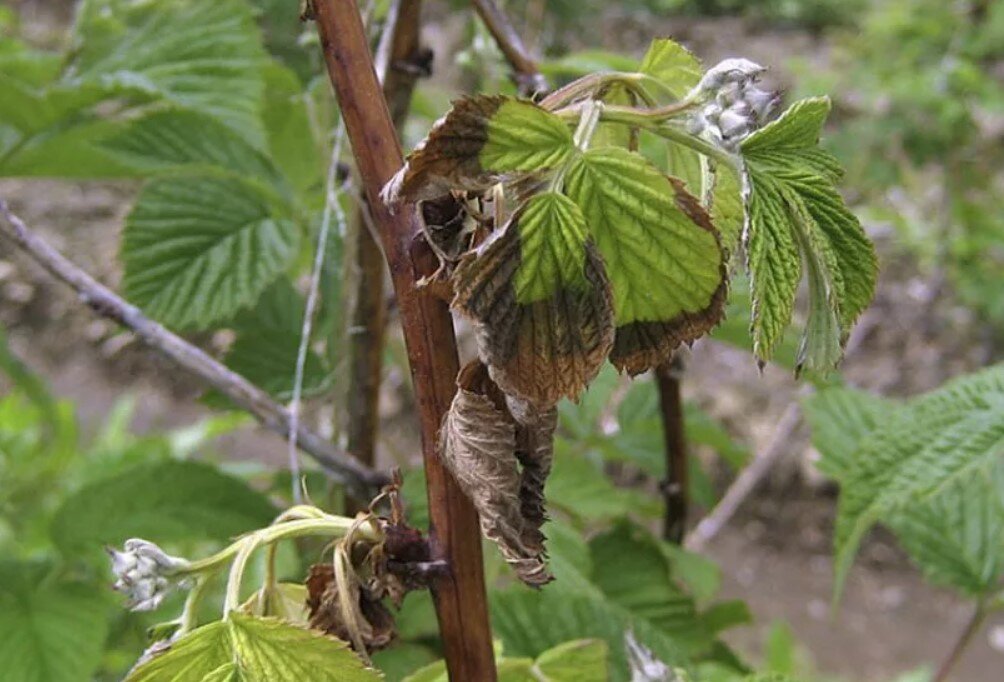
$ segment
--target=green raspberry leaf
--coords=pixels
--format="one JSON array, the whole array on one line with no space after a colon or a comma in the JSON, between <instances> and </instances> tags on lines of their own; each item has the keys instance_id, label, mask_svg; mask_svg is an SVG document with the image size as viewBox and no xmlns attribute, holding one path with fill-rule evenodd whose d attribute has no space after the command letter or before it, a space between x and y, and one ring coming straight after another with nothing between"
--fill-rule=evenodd
<instances>
[{"instance_id":1,"label":"green raspberry leaf","mask_svg":"<svg viewBox=\"0 0 1004 682\"><path fill-rule=\"evenodd\" d=\"M675 100L683 99L692 88L697 85L702 76L702 67L700 61L686 48L667 37L653 40L641 63L640 72L657 79ZM653 95L663 94L658 92L652 92Z\"/></svg>"},{"instance_id":2,"label":"green raspberry leaf","mask_svg":"<svg viewBox=\"0 0 1004 682\"><path fill-rule=\"evenodd\" d=\"M504 179L513 179L531 173L540 173L560 167L576 151L569 126L558 117L533 103L504 96L473 96L456 101L449 113L434 126L427 137L409 156L406 164L384 189L387 201L432 199L454 189L479 190L484 189Z\"/></svg>"},{"instance_id":3,"label":"green raspberry leaf","mask_svg":"<svg viewBox=\"0 0 1004 682\"><path fill-rule=\"evenodd\" d=\"M752 330L755 354L761 362L768 361L791 318L804 261L809 287L809 314L795 370L829 371L839 362L849 329L873 298L878 266L874 249L854 214L849 211L834 184L842 174L836 159L818 148L818 139L829 108L828 98L811 98L794 103L781 117L743 141L741 148L746 167L747 230L744 235L753 301Z\"/></svg>"},{"instance_id":4,"label":"green raspberry leaf","mask_svg":"<svg viewBox=\"0 0 1004 682\"><path fill-rule=\"evenodd\" d=\"M384 678L376 671L366 667L345 642L319 632L289 624L274 618L266 618L230 613L227 619L198 628L171 645L166 651L154 655L134 668L125 682L260 682L297 682L307 679L318 682L378 682Z\"/></svg>"},{"instance_id":5,"label":"green raspberry leaf","mask_svg":"<svg viewBox=\"0 0 1004 682\"><path fill-rule=\"evenodd\" d=\"M550 192L533 196L515 212L506 225L473 254L467 256L454 273L455 306L477 322L479 351L501 389L548 408L562 397L575 398L597 374L613 343L613 316L609 284L602 263L591 242L582 212L576 204L561 194Z\"/></svg>"},{"instance_id":6,"label":"green raspberry leaf","mask_svg":"<svg viewBox=\"0 0 1004 682\"><path fill-rule=\"evenodd\" d=\"M265 288L281 274L295 254L299 238L297 226L289 219L278 216L270 195L259 184L231 175L207 173L201 175L157 178L145 186L126 222L122 254L125 266L123 284L126 296L152 316L172 327L203 329L231 317L240 310L252 306Z\"/></svg>"},{"instance_id":7,"label":"green raspberry leaf","mask_svg":"<svg viewBox=\"0 0 1004 682\"><path fill-rule=\"evenodd\" d=\"M724 257L718 235L698 201L685 191L681 182L663 175L639 154L618 148L591 149L573 161L564 180L568 196L580 206L604 260L612 286L617 333L610 360L620 369L635 375L664 362L681 343L690 342L709 331L721 319L726 291Z\"/></svg>"}]
</instances>

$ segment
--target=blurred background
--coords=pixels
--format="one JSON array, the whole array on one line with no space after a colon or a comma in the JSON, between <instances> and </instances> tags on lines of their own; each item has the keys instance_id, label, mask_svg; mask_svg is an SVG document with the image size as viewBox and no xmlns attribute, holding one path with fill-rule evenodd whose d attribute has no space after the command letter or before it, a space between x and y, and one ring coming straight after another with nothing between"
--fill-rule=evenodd
<instances>
[{"instance_id":1,"label":"blurred background","mask_svg":"<svg viewBox=\"0 0 1004 682\"><path fill-rule=\"evenodd\" d=\"M842 376L853 386L892 397L912 396L1004 357L1004 0L508 0L504 5L552 82L635 63L653 37L668 36L686 45L708 65L728 56L744 56L770 67L767 81L791 98L828 93L834 101L825 144L848 169L841 189L877 246L881 266L878 295L850 338ZM831 544L835 489L812 465L818 455L802 420L786 416L805 392L783 357L760 372L744 345L741 300L731 323L713 338L700 341L686 355L685 393L697 467L694 518L711 508L745 462L766 448L783 448L777 465L705 551L720 566L721 597L746 599L756 623L730 630L725 640L755 660L770 660L822 680L886 680L941 659L969 615L969 605L953 592L927 585L889 533L877 529L865 544L838 615L831 613ZM95 317L63 286L0 241L0 327L7 336L6 363L38 376L68 415L80 451L138 460L155 452L213 460L261 485L285 459L285 445L240 416L212 408L198 385L111 323ZM139 184L136 180L0 177L0 196L65 254L106 284L118 285L118 236ZM561 425L569 447L594 451L620 490L628 490L640 516L659 519L658 498L647 464L662 457L657 418L643 410L621 408L652 401L608 371L579 406L564 406ZM414 144L462 91L512 91L507 66L488 35L463 2L428 1L423 41L436 52L432 78L420 83L404 143ZM392 319L385 358L378 462L412 471L419 455L404 347ZM310 39L302 37L292 0L254 0L266 41L321 103L329 96ZM74 3L49 0L4 1L0 8L0 41L18 40L39 49L66 49ZM26 477L9 466L0 469L0 540L34 552L15 518L51 490L45 472ZM958 680L985 682L1004 679L1004 617L989 622L956 671ZM337 353L307 403L307 419L323 433L338 436L345 399ZM13 382L0 376L0 429L7 440L28 432L9 396ZM589 516L587 495L572 482L554 492L556 505ZM221 329L189 337L222 356L233 344L233 331ZM106 653L106 669L119 669L127 654ZM417 474L407 474L411 498L423 497Z\"/></svg>"}]
</instances>

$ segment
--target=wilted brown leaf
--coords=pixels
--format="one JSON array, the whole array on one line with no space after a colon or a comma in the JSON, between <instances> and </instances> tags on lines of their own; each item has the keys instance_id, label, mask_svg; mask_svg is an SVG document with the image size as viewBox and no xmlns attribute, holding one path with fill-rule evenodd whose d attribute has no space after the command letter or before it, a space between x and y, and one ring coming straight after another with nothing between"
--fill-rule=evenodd
<instances>
[{"instance_id":1,"label":"wilted brown leaf","mask_svg":"<svg viewBox=\"0 0 1004 682\"><path fill-rule=\"evenodd\" d=\"M525 521L522 515L520 495L521 482L516 453L516 424L506 408L504 398L492 382L484 365L476 360L465 367L458 378L458 390L441 430L439 449L441 458L478 511L483 534L497 544L504 556L522 580L532 585L541 585L551 580L544 564L542 547L529 547L524 540Z\"/></svg>"},{"instance_id":2,"label":"wilted brown leaf","mask_svg":"<svg viewBox=\"0 0 1004 682\"><path fill-rule=\"evenodd\" d=\"M526 208L525 203L500 231L461 261L454 273L455 307L474 319L480 356L489 367L491 376L503 391L531 403L539 411L547 410L564 397L575 399L599 371L613 344L614 326L610 288L602 261L590 242L586 242L581 281L572 286L558 286L549 297L527 303L519 303L514 280L524 258L520 235L519 222Z\"/></svg>"},{"instance_id":3,"label":"wilted brown leaf","mask_svg":"<svg viewBox=\"0 0 1004 682\"><path fill-rule=\"evenodd\" d=\"M357 615L358 631L354 633L345 621L340 603L341 595L335 577L334 566L330 563L311 565L306 582L308 594L306 601L310 616L309 627L320 630L352 644L360 640L368 653L379 650L390 644L396 636L395 623L392 615L379 598L363 585L353 585L348 596L356 602L354 609Z\"/></svg>"},{"instance_id":4,"label":"wilted brown leaf","mask_svg":"<svg viewBox=\"0 0 1004 682\"><path fill-rule=\"evenodd\" d=\"M547 519L544 487L552 467L554 434L557 426L557 410L553 407L537 415L523 417L517 425L516 436L516 456L522 467L519 493L522 517L524 521L523 540L527 547L541 552L545 551L544 543L546 538L540 530Z\"/></svg>"}]
</instances>

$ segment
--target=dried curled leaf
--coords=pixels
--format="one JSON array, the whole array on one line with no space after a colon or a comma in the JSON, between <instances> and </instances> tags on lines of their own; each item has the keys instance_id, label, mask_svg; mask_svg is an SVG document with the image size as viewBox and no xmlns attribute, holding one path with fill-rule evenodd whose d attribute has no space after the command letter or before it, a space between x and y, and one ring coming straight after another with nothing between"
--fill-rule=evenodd
<instances>
[{"instance_id":1,"label":"dried curled leaf","mask_svg":"<svg viewBox=\"0 0 1004 682\"><path fill-rule=\"evenodd\" d=\"M378 597L367 586L354 583L346 591L353 603L341 604L343 591L339 589L334 566L330 563L311 565L306 582L310 627L321 631L353 644L354 648L359 648L354 642L360 642L366 651L361 653L376 651L387 646L394 640L396 633L393 616ZM352 618L346 618L346 613L351 613Z\"/></svg>"},{"instance_id":2,"label":"dried curled leaf","mask_svg":"<svg viewBox=\"0 0 1004 682\"><path fill-rule=\"evenodd\" d=\"M570 129L561 119L533 103L502 96L472 96L455 101L451 110L435 124L427 137L409 156L406 164L388 183L383 191L383 200L389 204L404 200L415 201L435 198L454 190L483 190L500 181L559 167L575 150Z\"/></svg>"},{"instance_id":3,"label":"dried curled leaf","mask_svg":"<svg viewBox=\"0 0 1004 682\"><path fill-rule=\"evenodd\" d=\"M540 529L547 520L544 487L552 467L554 436L557 424L557 410L553 407L540 414L518 420L516 435L516 456L522 468L519 495L522 515L524 522L523 541L527 546L540 552L544 552L545 537Z\"/></svg>"},{"instance_id":4,"label":"dried curled leaf","mask_svg":"<svg viewBox=\"0 0 1004 682\"><path fill-rule=\"evenodd\" d=\"M515 212L505 226L460 263L454 273L454 306L475 320L480 358L489 366L492 378L505 393L527 401L540 411L547 410L563 397L575 399L599 371L613 344L613 314L610 286L601 260L588 238L585 221L579 208L568 198L556 193L544 193L533 196Z\"/></svg>"},{"instance_id":5,"label":"dried curled leaf","mask_svg":"<svg viewBox=\"0 0 1004 682\"><path fill-rule=\"evenodd\" d=\"M528 546L524 539L525 522L522 513L520 496L521 482L516 454L517 426L505 406L505 400L491 380L484 365L476 360L465 367L458 378L458 390L442 427L439 446L440 457L479 512L482 533L497 544L505 558L524 582L531 585L542 585L551 580L543 560L543 548Z\"/></svg>"}]
</instances>

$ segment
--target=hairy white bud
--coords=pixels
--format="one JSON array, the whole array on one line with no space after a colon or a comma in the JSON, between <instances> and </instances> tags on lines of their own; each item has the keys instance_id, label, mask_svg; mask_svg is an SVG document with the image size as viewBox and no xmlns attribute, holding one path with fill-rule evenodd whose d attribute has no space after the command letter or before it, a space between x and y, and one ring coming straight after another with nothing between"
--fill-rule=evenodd
<instances>
[{"instance_id":1,"label":"hairy white bud","mask_svg":"<svg viewBox=\"0 0 1004 682\"><path fill-rule=\"evenodd\" d=\"M167 595L178 586L180 581L176 578L181 570L190 565L187 560L169 555L154 543L135 538L126 541L122 552L112 548L105 548L111 558L113 575L117 578L113 588L127 595L129 599L128 608L134 611L147 611L156 609Z\"/></svg>"},{"instance_id":2,"label":"hairy white bud","mask_svg":"<svg viewBox=\"0 0 1004 682\"><path fill-rule=\"evenodd\" d=\"M720 62L705 73L698 85L699 89L707 93L716 92L728 83L736 83L743 85L755 81L766 69L762 66L744 58L729 58Z\"/></svg>"},{"instance_id":3,"label":"hairy white bud","mask_svg":"<svg viewBox=\"0 0 1004 682\"><path fill-rule=\"evenodd\" d=\"M745 102L750 106L754 113L758 123L763 124L780 102L780 94L777 92L766 91L749 84L744 90L742 97Z\"/></svg>"},{"instance_id":4,"label":"hairy white bud","mask_svg":"<svg viewBox=\"0 0 1004 682\"><path fill-rule=\"evenodd\" d=\"M737 108L731 108L723 112L719 120L719 128L724 139L729 140L748 135L751 131L755 122L752 117L752 112L746 114Z\"/></svg>"}]
</instances>

